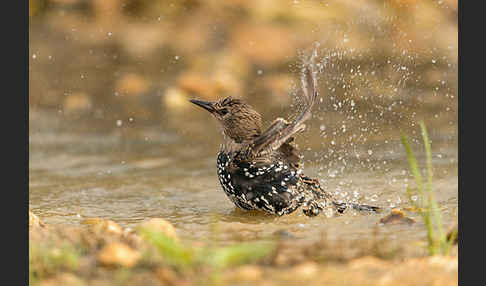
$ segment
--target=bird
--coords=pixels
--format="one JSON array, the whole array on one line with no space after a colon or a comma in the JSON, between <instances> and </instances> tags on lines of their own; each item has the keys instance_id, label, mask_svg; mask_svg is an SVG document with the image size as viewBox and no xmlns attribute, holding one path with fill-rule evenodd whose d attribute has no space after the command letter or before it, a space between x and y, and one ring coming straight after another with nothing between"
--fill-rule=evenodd
<instances>
[{"instance_id":1,"label":"bird","mask_svg":"<svg viewBox=\"0 0 486 286\"><path fill-rule=\"evenodd\" d=\"M218 178L224 192L236 207L246 210L258 210L279 216L290 214L300 208L305 215L311 217L316 216L324 212L342 213L350 207L361 211L380 212L380 207L343 202L338 202L330 193L325 191L320 184L318 179L311 178L303 174L303 166L298 148L295 143L295 136L306 128L305 121L311 117L311 110L315 103L318 96L316 73L314 65L310 64L303 68L302 84L304 108L294 120L288 121L280 117L276 119L262 132L262 116L250 105L241 99L229 96L216 101L206 101L195 99L188 100L193 104L208 111L222 126L223 140L217 158L217 172Z\"/></svg>"}]
</instances>

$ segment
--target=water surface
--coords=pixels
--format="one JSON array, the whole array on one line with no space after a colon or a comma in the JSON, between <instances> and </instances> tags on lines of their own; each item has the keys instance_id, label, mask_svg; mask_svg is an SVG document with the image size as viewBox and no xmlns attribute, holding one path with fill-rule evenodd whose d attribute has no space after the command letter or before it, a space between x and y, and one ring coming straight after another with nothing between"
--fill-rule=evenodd
<instances>
[{"instance_id":1,"label":"water surface","mask_svg":"<svg viewBox=\"0 0 486 286\"><path fill-rule=\"evenodd\" d=\"M300 210L288 216L279 217L236 209L222 191L216 173L216 158L221 138L215 122L209 120L201 121L197 128L171 128L158 125L142 126L128 124L104 129L91 121L66 122L62 115L31 110L30 118L29 155L29 207L48 224L80 224L86 218L98 217L113 220L125 227L134 227L137 223L152 217L162 217L173 223L181 237L188 240L214 239L226 242L237 240L269 237L281 230L285 230L305 240L317 240L324 231L329 238L371 238L376 227L393 239L412 241L425 238L425 228L417 214L410 214L419 222L411 226L407 225L377 226L377 222L393 207L409 207L405 190L408 185L413 185L404 151L395 133L385 134L386 140L369 140L368 144L347 145L331 144L319 133L320 123L317 115L312 121L310 129L299 140L305 159L305 174L319 178L324 188L340 198L386 207L385 214L364 214L351 211L340 216L329 218L323 215L313 218L305 217ZM458 204L457 145L455 129L431 129L436 196L448 226L456 221ZM420 164L424 163L422 144L412 143ZM313 147L305 148L305 144Z\"/></svg>"}]
</instances>

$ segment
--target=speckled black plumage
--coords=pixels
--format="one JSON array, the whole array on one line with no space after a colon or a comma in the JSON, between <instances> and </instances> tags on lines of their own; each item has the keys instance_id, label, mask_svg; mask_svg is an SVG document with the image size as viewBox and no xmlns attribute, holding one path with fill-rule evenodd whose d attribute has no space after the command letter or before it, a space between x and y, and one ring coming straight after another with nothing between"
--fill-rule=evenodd
<instances>
[{"instance_id":1,"label":"speckled black plumage","mask_svg":"<svg viewBox=\"0 0 486 286\"><path fill-rule=\"evenodd\" d=\"M263 133L261 129L261 116L251 106L239 99L228 97L216 102L193 100L191 102L207 110L222 124L224 140L217 158L217 166L218 178L225 193L234 204L241 209L250 210L255 209L278 215L290 214L300 207L307 216L314 216L329 211L341 213L350 206L359 210L378 211L377 207L362 205L335 202L330 194L324 191L321 187L318 180L304 176L297 148L293 143L296 133L303 131L305 127L304 123L311 115L311 109L318 95L315 74L311 64L304 69L303 86L303 98L305 107L301 114L291 123L281 118L277 118Z\"/></svg>"}]
</instances>

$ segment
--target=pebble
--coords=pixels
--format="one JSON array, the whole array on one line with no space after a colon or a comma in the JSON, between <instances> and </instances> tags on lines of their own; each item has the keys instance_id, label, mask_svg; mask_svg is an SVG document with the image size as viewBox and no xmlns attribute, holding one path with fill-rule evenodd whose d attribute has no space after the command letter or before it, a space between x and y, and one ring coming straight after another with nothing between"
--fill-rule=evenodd
<instances>
[{"instance_id":1,"label":"pebble","mask_svg":"<svg viewBox=\"0 0 486 286\"><path fill-rule=\"evenodd\" d=\"M127 267L131 267L135 265L141 257L140 253L126 245L122 243L116 242L112 242L105 246L99 253L97 257L100 263L105 266L114 266L119 265Z\"/></svg>"},{"instance_id":2,"label":"pebble","mask_svg":"<svg viewBox=\"0 0 486 286\"><path fill-rule=\"evenodd\" d=\"M174 239L178 239L175 228L174 227L171 223L166 220L162 218L153 218L141 223L138 228L142 228L147 229L151 231L158 232L162 232L167 236Z\"/></svg>"},{"instance_id":3,"label":"pebble","mask_svg":"<svg viewBox=\"0 0 486 286\"><path fill-rule=\"evenodd\" d=\"M415 220L408 217L407 216L402 210L395 208L396 209L392 209L391 213L384 217L380 219L378 223L383 224L403 224L405 223L410 225L416 222L415 221Z\"/></svg>"},{"instance_id":4,"label":"pebble","mask_svg":"<svg viewBox=\"0 0 486 286\"><path fill-rule=\"evenodd\" d=\"M84 224L91 225L95 231L117 235L122 235L123 233L123 229L115 222L111 220L106 220L99 218L87 218L80 223Z\"/></svg>"}]
</instances>

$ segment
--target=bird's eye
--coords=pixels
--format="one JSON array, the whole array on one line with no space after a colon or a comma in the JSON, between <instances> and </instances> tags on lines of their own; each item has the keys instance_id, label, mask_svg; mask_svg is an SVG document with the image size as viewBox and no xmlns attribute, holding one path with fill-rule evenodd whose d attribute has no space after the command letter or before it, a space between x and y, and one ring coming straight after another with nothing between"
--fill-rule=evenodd
<instances>
[{"instance_id":1,"label":"bird's eye","mask_svg":"<svg viewBox=\"0 0 486 286\"><path fill-rule=\"evenodd\" d=\"M225 115L228 113L228 110L225 108L220 110L220 114L224 116Z\"/></svg>"}]
</instances>

